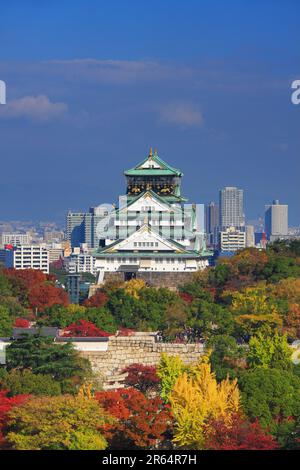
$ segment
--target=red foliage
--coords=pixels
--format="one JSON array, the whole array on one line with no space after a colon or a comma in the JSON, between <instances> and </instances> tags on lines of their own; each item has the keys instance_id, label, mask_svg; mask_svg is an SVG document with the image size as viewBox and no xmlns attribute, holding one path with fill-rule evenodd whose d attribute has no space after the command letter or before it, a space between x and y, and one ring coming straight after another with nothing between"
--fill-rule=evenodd
<instances>
[{"instance_id":1,"label":"red foliage","mask_svg":"<svg viewBox=\"0 0 300 470\"><path fill-rule=\"evenodd\" d=\"M15 320L14 327L21 328L29 328L30 324L29 320L22 318L18 318Z\"/></svg>"},{"instance_id":2,"label":"red foliage","mask_svg":"<svg viewBox=\"0 0 300 470\"><path fill-rule=\"evenodd\" d=\"M110 336L110 334L104 331L99 328L93 323L83 319L71 324L64 329L63 336L72 337L106 337Z\"/></svg>"},{"instance_id":3,"label":"red foliage","mask_svg":"<svg viewBox=\"0 0 300 470\"><path fill-rule=\"evenodd\" d=\"M55 305L60 305L67 306L69 302L68 294L62 289L54 286L50 284L41 284L33 286L30 290L28 296L30 307L33 309L37 309L38 311L42 311L46 308Z\"/></svg>"},{"instance_id":4,"label":"red foliage","mask_svg":"<svg viewBox=\"0 0 300 470\"><path fill-rule=\"evenodd\" d=\"M29 290L34 287L46 282L47 278L46 274L39 270L31 269L22 269L18 270L10 268L4 270L4 274L9 278L14 278L22 281L25 287Z\"/></svg>"},{"instance_id":5,"label":"red foliage","mask_svg":"<svg viewBox=\"0 0 300 470\"><path fill-rule=\"evenodd\" d=\"M132 388L126 389L117 389L113 391L98 392L95 397L107 412L108 412L118 420L115 423L105 426L104 431L107 438L112 449L137 448L147 448L152 447L165 439L165 434L170 427L172 422L172 418L168 406L165 405L159 397L152 398L148 398L139 391Z\"/></svg>"},{"instance_id":6,"label":"red foliage","mask_svg":"<svg viewBox=\"0 0 300 470\"><path fill-rule=\"evenodd\" d=\"M270 435L265 433L265 432L260 426L258 420L253 423L250 423L243 418L240 414L236 414L233 418L231 424L227 424L222 420L213 421L209 423L207 435L206 436L206 448L214 450L273 450L278 449L279 446L276 440Z\"/></svg>"},{"instance_id":7,"label":"red foliage","mask_svg":"<svg viewBox=\"0 0 300 470\"><path fill-rule=\"evenodd\" d=\"M33 269L16 270L14 269L5 269L3 271L13 287L13 291L21 303L26 306L29 304L30 308L36 310L41 311L45 308L54 305L62 305L67 306L69 302L68 294L64 290L54 286L55 277L51 275L46 275L41 271Z\"/></svg>"},{"instance_id":8,"label":"red foliage","mask_svg":"<svg viewBox=\"0 0 300 470\"><path fill-rule=\"evenodd\" d=\"M181 299L185 302L189 304L194 300L193 296L190 294L185 292L181 292L179 295Z\"/></svg>"},{"instance_id":9,"label":"red foliage","mask_svg":"<svg viewBox=\"0 0 300 470\"><path fill-rule=\"evenodd\" d=\"M122 370L128 374L125 380L125 384L135 388L143 393L148 393L156 389L158 384L160 380L156 374L156 366L147 366L140 364L133 364Z\"/></svg>"},{"instance_id":10,"label":"red foliage","mask_svg":"<svg viewBox=\"0 0 300 470\"><path fill-rule=\"evenodd\" d=\"M107 302L108 298L108 296L104 293L100 291L97 291L96 293L89 298L84 301L83 304L86 307L102 307Z\"/></svg>"},{"instance_id":11,"label":"red foliage","mask_svg":"<svg viewBox=\"0 0 300 470\"><path fill-rule=\"evenodd\" d=\"M8 391L5 390L1 390L0 393L0 448L3 448L5 444L5 439L3 435L3 431L5 427L7 421L8 415L13 406L17 406L23 403L29 396L30 395L17 395L13 397L8 397L7 395Z\"/></svg>"}]
</instances>

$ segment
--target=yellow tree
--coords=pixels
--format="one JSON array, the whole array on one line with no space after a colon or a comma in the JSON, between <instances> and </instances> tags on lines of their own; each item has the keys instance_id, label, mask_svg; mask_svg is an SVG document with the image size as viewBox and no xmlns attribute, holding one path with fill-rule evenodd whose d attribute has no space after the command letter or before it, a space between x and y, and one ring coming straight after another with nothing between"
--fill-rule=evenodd
<instances>
[{"instance_id":1,"label":"yellow tree","mask_svg":"<svg viewBox=\"0 0 300 470\"><path fill-rule=\"evenodd\" d=\"M202 449L204 445L205 435L209 421L222 419L225 423L230 422L231 417L239 410L239 402L240 398L236 380L231 381L227 378L218 384L206 357L201 363L192 369L190 375L185 372L178 378L169 396L171 407L175 420L174 442L180 446L189 449Z\"/></svg>"},{"instance_id":2,"label":"yellow tree","mask_svg":"<svg viewBox=\"0 0 300 470\"><path fill-rule=\"evenodd\" d=\"M144 288L145 288L146 284L145 283L142 279L132 279L124 283L124 289L126 293L137 299L139 298L139 291Z\"/></svg>"},{"instance_id":3,"label":"yellow tree","mask_svg":"<svg viewBox=\"0 0 300 470\"><path fill-rule=\"evenodd\" d=\"M231 307L232 312L235 314L236 322L243 327L244 330L249 334L253 333L254 330L264 325L268 325L272 328L276 328L282 326L282 319L279 314L273 298L268 294L266 286L262 284L255 287L249 287L240 292L236 291L231 293L232 302Z\"/></svg>"},{"instance_id":4,"label":"yellow tree","mask_svg":"<svg viewBox=\"0 0 300 470\"><path fill-rule=\"evenodd\" d=\"M108 416L95 400L87 397L77 396L64 395L55 397L33 397L28 399L24 404L14 407L9 414L9 419L7 425L7 440L13 449L20 450L102 450L106 448L107 444L106 440L102 434L101 429L104 424L112 422L111 418Z\"/></svg>"}]
</instances>

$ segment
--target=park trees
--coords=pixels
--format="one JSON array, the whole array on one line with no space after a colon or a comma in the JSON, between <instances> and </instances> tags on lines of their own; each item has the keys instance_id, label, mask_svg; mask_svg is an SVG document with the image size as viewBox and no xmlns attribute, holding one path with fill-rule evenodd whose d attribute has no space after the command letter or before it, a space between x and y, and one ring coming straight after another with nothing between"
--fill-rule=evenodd
<instances>
[{"instance_id":1,"label":"park trees","mask_svg":"<svg viewBox=\"0 0 300 470\"><path fill-rule=\"evenodd\" d=\"M279 441L283 445L293 431L296 423L300 416L300 378L289 371L276 369L268 369L261 367L242 372L239 378L239 385L242 396L242 405L245 413L251 421L258 419L264 429L268 429L273 435L278 437Z\"/></svg>"},{"instance_id":2,"label":"park trees","mask_svg":"<svg viewBox=\"0 0 300 470\"><path fill-rule=\"evenodd\" d=\"M157 369L157 375L160 379L161 385L161 396L163 400L167 402L169 398L170 393L179 376L183 374L187 369L182 360L179 356L170 356L165 353L164 352L161 356L160 362Z\"/></svg>"},{"instance_id":3,"label":"park trees","mask_svg":"<svg viewBox=\"0 0 300 470\"><path fill-rule=\"evenodd\" d=\"M70 337L108 337L111 335L110 334L102 330L96 326L96 325L89 321L85 320L82 319L70 324L64 329L63 336Z\"/></svg>"},{"instance_id":4,"label":"park trees","mask_svg":"<svg viewBox=\"0 0 300 470\"><path fill-rule=\"evenodd\" d=\"M34 374L31 370L27 369L21 370L13 369L8 372L4 371L0 378L0 388L8 391L9 396L23 395L23 394L52 396L61 394L61 388L60 383L55 380L50 374Z\"/></svg>"},{"instance_id":5,"label":"park trees","mask_svg":"<svg viewBox=\"0 0 300 470\"><path fill-rule=\"evenodd\" d=\"M247 363L251 368L258 367L268 368L287 369L291 369L291 360L292 350L288 343L285 335L281 335L277 332L271 334L270 330L266 332L260 331L249 340L249 350L247 354Z\"/></svg>"},{"instance_id":6,"label":"park trees","mask_svg":"<svg viewBox=\"0 0 300 470\"><path fill-rule=\"evenodd\" d=\"M278 449L279 445L272 435L266 433L261 427L258 421L250 422L240 413L235 413L229 421L224 420L223 418L209 422L205 436L205 449L216 450L273 450Z\"/></svg>"},{"instance_id":7,"label":"park trees","mask_svg":"<svg viewBox=\"0 0 300 470\"><path fill-rule=\"evenodd\" d=\"M25 335L21 338L7 347L7 370L15 369L20 370L29 369L35 374L44 374L49 375L60 384L63 392L74 392L91 374L89 362L85 359L79 356L70 343L62 345L53 342L52 338L35 335L33 336Z\"/></svg>"},{"instance_id":8,"label":"park trees","mask_svg":"<svg viewBox=\"0 0 300 470\"><path fill-rule=\"evenodd\" d=\"M203 361L192 369L189 374L186 372L179 376L175 383L169 396L169 400L175 421L174 430L174 442L178 445L190 449L203 449L205 446L205 433L210 421L213 420L223 419L225 423L229 422L232 415L238 412L240 404L240 398L236 380L231 381L226 379L218 383L214 375L211 371L211 367L207 359L203 359Z\"/></svg>"},{"instance_id":9,"label":"park trees","mask_svg":"<svg viewBox=\"0 0 300 470\"><path fill-rule=\"evenodd\" d=\"M102 450L106 448L107 444L106 440L101 431L102 426L112 420L109 417L94 399L89 399L85 397L65 395L56 397L33 397L28 399L24 404L17 406L9 413L9 417L7 425L7 441L13 449L20 450Z\"/></svg>"},{"instance_id":10,"label":"park trees","mask_svg":"<svg viewBox=\"0 0 300 470\"><path fill-rule=\"evenodd\" d=\"M28 399L28 395L19 395L12 397L8 396L7 390L1 390L0 393L0 450L6 445L6 440L3 432L7 424L8 416L9 412L11 411L13 407L21 404Z\"/></svg>"},{"instance_id":11,"label":"park trees","mask_svg":"<svg viewBox=\"0 0 300 470\"><path fill-rule=\"evenodd\" d=\"M172 419L168 408L159 397L149 398L139 391L130 387L126 389L117 389L113 391L106 391L96 393L95 397L107 412L117 419L115 422L106 426L106 436L112 449L137 448L141 449L154 447L165 440L165 434L171 425Z\"/></svg>"},{"instance_id":12,"label":"park trees","mask_svg":"<svg viewBox=\"0 0 300 470\"><path fill-rule=\"evenodd\" d=\"M157 375L155 366L148 366L141 364L132 364L123 370L123 373L127 373L125 384L131 387L135 388L146 395L152 393L157 390L160 381Z\"/></svg>"}]
</instances>

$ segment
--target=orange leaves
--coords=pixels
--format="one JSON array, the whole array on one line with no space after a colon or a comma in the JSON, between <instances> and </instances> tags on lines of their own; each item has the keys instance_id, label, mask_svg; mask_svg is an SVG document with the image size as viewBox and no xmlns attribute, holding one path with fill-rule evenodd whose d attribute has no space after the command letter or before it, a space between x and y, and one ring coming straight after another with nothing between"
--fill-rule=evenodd
<instances>
[{"instance_id":1,"label":"orange leaves","mask_svg":"<svg viewBox=\"0 0 300 470\"><path fill-rule=\"evenodd\" d=\"M107 412L116 418L117 422L106 427L106 436L110 443L110 448L123 448L135 446L137 448L150 448L156 445L160 441L164 440L164 434L170 426L171 421L171 417L168 406L164 405L161 399L157 397L153 398L148 398L136 389L129 388L127 389L118 389L113 391L101 392L96 393L95 397Z\"/></svg>"}]
</instances>

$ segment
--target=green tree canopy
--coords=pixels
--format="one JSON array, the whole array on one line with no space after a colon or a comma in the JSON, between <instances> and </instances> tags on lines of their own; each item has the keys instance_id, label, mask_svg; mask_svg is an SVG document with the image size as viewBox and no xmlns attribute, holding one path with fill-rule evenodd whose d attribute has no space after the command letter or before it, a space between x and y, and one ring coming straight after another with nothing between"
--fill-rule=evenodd
<instances>
[{"instance_id":1,"label":"green tree canopy","mask_svg":"<svg viewBox=\"0 0 300 470\"><path fill-rule=\"evenodd\" d=\"M87 360L79 356L70 343L61 345L54 342L53 338L36 335L24 335L22 338L15 341L6 349L7 353L7 370L16 369L20 370L29 369L35 374L43 374L49 375L61 384L63 391L76 389L76 385L81 385L91 374L90 364Z\"/></svg>"},{"instance_id":2,"label":"green tree canopy","mask_svg":"<svg viewBox=\"0 0 300 470\"><path fill-rule=\"evenodd\" d=\"M29 398L22 406L17 406L9 413L9 417L7 439L13 449L20 450L102 450L106 448L107 444L106 440L99 429L106 423L112 421L97 402L93 399L65 395L57 397L43 397Z\"/></svg>"}]
</instances>

